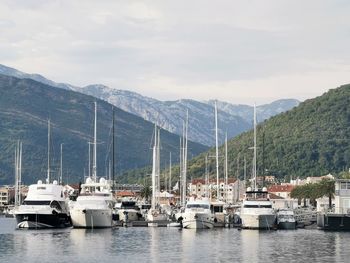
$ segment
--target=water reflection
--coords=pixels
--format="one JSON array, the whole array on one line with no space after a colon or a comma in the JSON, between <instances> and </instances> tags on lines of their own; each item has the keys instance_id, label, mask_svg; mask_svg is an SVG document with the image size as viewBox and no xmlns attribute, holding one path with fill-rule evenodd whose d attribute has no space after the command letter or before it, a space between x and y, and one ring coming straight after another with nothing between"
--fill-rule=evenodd
<instances>
[{"instance_id":1,"label":"water reflection","mask_svg":"<svg viewBox=\"0 0 350 263\"><path fill-rule=\"evenodd\" d=\"M14 230L13 222L0 219L0 262L37 262L41 263L46 262L82 262L86 263L95 262L213 262L347 262L350 255L348 248L350 240L350 233L338 233L315 230L279 231L261 231L229 229L197 230L188 229L180 230L173 228L130 228L86 230L82 229L44 230Z\"/></svg>"}]
</instances>

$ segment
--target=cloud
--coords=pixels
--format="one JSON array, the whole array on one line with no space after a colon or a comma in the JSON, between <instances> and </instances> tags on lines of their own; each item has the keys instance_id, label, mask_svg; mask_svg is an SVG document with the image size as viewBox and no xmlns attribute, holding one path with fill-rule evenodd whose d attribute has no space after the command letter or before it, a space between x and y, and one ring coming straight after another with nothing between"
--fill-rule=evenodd
<instances>
[{"instance_id":1,"label":"cloud","mask_svg":"<svg viewBox=\"0 0 350 263\"><path fill-rule=\"evenodd\" d=\"M133 90L165 100L184 98L209 99L216 98L234 102L270 101L277 98L292 97L303 99L319 95L328 89L348 82L350 54L350 25L347 20L350 9L349 1L288 1L266 0L236 1L230 0L212 1L208 0L180 1L124 1L120 0L100 1L1 1L0 6L0 55L2 63L30 73L40 73L54 80L83 86L93 83L101 83L116 88Z\"/></svg>"}]
</instances>

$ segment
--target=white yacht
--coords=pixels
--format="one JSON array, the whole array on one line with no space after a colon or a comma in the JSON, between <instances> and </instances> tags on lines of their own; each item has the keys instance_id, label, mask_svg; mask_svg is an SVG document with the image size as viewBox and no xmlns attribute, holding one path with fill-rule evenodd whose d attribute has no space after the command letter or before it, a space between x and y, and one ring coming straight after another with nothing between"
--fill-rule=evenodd
<instances>
[{"instance_id":1,"label":"white yacht","mask_svg":"<svg viewBox=\"0 0 350 263\"><path fill-rule=\"evenodd\" d=\"M50 176L51 178L50 161L50 150L51 140L50 142L51 131L50 120L48 120L48 137L47 160L47 176L45 185L40 179L36 184L30 185L27 196L21 205L20 195L21 172L22 146L20 143L18 146L18 150L16 153L16 187L15 206L13 213L16 219L18 228L46 228L67 227L71 225L67 200L64 191L64 187L55 180L51 183Z\"/></svg>"},{"instance_id":2,"label":"white yacht","mask_svg":"<svg viewBox=\"0 0 350 263\"><path fill-rule=\"evenodd\" d=\"M74 228L105 228L112 227L113 224L112 217L114 202L110 185L106 179L102 178L97 182L96 182L90 178L87 178L86 183L81 185L81 191L77 199L73 204L71 208L70 212L72 223Z\"/></svg>"},{"instance_id":3,"label":"white yacht","mask_svg":"<svg viewBox=\"0 0 350 263\"><path fill-rule=\"evenodd\" d=\"M114 199L110 182L101 177L99 181L97 179L97 105L95 101L94 142L93 162L92 177L89 176L86 180L86 183L81 185L81 190L77 199L72 205L70 211L73 227L80 228L103 228L112 227L113 221L113 215Z\"/></svg>"},{"instance_id":4,"label":"white yacht","mask_svg":"<svg viewBox=\"0 0 350 263\"><path fill-rule=\"evenodd\" d=\"M271 229L275 226L276 220L276 213L272 207L272 203L269 199L268 193L265 187L261 190L253 190L249 187L248 187L241 207L240 216L242 228L257 229Z\"/></svg>"},{"instance_id":5,"label":"white yacht","mask_svg":"<svg viewBox=\"0 0 350 263\"><path fill-rule=\"evenodd\" d=\"M141 219L142 217L141 211L139 207L137 206L136 201L128 200L123 200L119 203L116 203L114 209L115 209L119 219L119 221L126 222L124 223L128 222L137 221Z\"/></svg>"},{"instance_id":6,"label":"white yacht","mask_svg":"<svg viewBox=\"0 0 350 263\"><path fill-rule=\"evenodd\" d=\"M294 212L292 209L279 209L277 212L277 225L278 229L296 229L296 222Z\"/></svg>"},{"instance_id":7,"label":"white yacht","mask_svg":"<svg viewBox=\"0 0 350 263\"><path fill-rule=\"evenodd\" d=\"M29 190L27 196L21 205L12 210L18 224L17 228L50 228L67 227L71 225L67 203L64 194L64 188L55 181L51 184L43 184L40 179L37 183L29 186Z\"/></svg>"},{"instance_id":8,"label":"white yacht","mask_svg":"<svg viewBox=\"0 0 350 263\"><path fill-rule=\"evenodd\" d=\"M259 229L272 229L275 225L276 219L276 215L275 211L272 207L272 203L269 199L268 193L266 188L258 189L257 184L257 155L256 132L256 107L254 104L254 147L251 148L254 150L253 165L253 183L254 189L248 187L242 204L240 212L240 216L242 228Z\"/></svg>"},{"instance_id":9,"label":"white yacht","mask_svg":"<svg viewBox=\"0 0 350 263\"><path fill-rule=\"evenodd\" d=\"M214 227L214 219L210 209L210 204L209 200L205 199L198 199L194 200L189 200L186 205L185 208L184 212L182 214L182 224L183 228L192 229L210 229Z\"/></svg>"}]
</instances>

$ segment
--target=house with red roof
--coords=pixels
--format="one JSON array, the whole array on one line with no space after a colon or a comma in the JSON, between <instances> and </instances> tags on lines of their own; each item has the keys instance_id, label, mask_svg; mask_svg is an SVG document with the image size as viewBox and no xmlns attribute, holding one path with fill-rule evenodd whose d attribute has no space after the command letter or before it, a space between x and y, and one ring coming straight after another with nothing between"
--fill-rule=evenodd
<instances>
[{"instance_id":1,"label":"house with red roof","mask_svg":"<svg viewBox=\"0 0 350 263\"><path fill-rule=\"evenodd\" d=\"M283 185L274 185L268 188L268 192L280 197L287 199L291 198L290 197L291 192L294 188L295 186L290 184L287 184Z\"/></svg>"}]
</instances>

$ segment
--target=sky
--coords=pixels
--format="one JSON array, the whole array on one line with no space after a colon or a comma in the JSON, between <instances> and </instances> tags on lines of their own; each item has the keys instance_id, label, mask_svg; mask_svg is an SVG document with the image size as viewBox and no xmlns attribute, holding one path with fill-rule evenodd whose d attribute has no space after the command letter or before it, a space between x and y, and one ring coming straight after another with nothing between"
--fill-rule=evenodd
<instances>
[{"instance_id":1,"label":"sky","mask_svg":"<svg viewBox=\"0 0 350 263\"><path fill-rule=\"evenodd\" d=\"M162 100L189 98L200 100L217 99L240 104L266 103L283 98L294 98L303 100L321 95L328 90L350 82L350 0L241 0L160 0L146 1L120 0L100 1L86 0L82 1L12 0L1 0L0 5L0 63L28 73L39 73L54 81L81 86L92 84L103 84L112 88L129 90Z\"/></svg>"}]
</instances>

